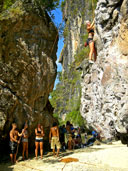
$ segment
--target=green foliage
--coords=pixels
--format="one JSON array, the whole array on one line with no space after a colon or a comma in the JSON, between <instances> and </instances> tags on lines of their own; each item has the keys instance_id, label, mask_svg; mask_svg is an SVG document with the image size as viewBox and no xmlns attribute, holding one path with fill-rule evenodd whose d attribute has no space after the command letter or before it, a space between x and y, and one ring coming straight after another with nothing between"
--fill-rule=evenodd
<instances>
[{"instance_id":1,"label":"green foliage","mask_svg":"<svg viewBox=\"0 0 128 171\"><path fill-rule=\"evenodd\" d=\"M68 22L67 20L66 25L64 29L63 34L64 38L68 37L69 33L70 33L69 26L69 20Z\"/></svg>"},{"instance_id":2,"label":"green foliage","mask_svg":"<svg viewBox=\"0 0 128 171\"><path fill-rule=\"evenodd\" d=\"M66 3L66 0L63 0L61 3L61 11L63 11Z\"/></svg>"},{"instance_id":3,"label":"green foliage","mask_svg":"<svg viewBox=\"0 0 128 171\"><path fill-rule=\"evenodd\" d=\"M65 122L69 120L72 122L70 123L72 123L76 126L84 126L84 121L80 113L80 111L73 110L73 111L69 113L66 115L66 119Z\"/></svg>"},{"instance_id":4,"label":"green foliage","mask_svg":"<svg viewBox=\"0 0 128 171\"><path fill-rule=\"evenodd\" d=\"M7 9L14 3L15 3L16 0L4 0L3 3L3 10Z\"/></svg>"},{"instance_id":5,"label":"green foliage","mask_svg":"<svg viewBox=\"0 0 128 171\"><path fill-rule=\"evenodd\" d=\"M78 51L77 55L75 55L75 60L76 66L79 66L85 58L88 58L89 50L89 49L87 46L86 48L80 49Z\"/></svg>"},{"instance_id":6,"label":"green foliage","mask_svg":"<svg viewBox=\"0 0 128 171\"><path fill-rule=\"evenodd\" d=\"M64 38L68 37L69 33L69 28L66 26L64 29L63 34Z\"/></svg>"},{"instance_id":7,"label":"green foliage","mask_svg":"<svg viewBox=\"0 0 128 171\"><path fill-rule=\"evenodd\" d=\"M61 0L35 0L35 3L39 5L39 6L42 5L46 10L50 12L52 10L53 10L59 6L59 1ZM16 2L16 0L1 0L0 5L0 12L3 10L5 10L9 8L10 6Z\"/></svg>"},{"instance_id":8,"label":"green foliage","mask_svg":"<svg viewBox=\"0 0 128 171\"><path fill-rule=\"evenodd\" d=\"M37 0L35 1L40 1L47 11L49 11L53 10L59 6L59 1L61 0Z\"/></svg>"},{"instance_id":9,"label":"green foliage","mask_svg":"<svg viewBox=\"0 0 128 171\"><path fill-rule=\"evenodd\" d=\"M74 97L74 92L75 94L76 89L81 89L81 86L79 81L80 79L80 72L76 71L75 67L76 67L74 63L73 64L69 66L70 73L64 73L63 76L61 72L58 73L58 76L57 76L60 82L56 85L56 89L51 93L51 96L50 101L55 110L54 111L54 117L56 117L61 125L66 123L66 121L70 119L72 123L79 126L83 125L83 119L80 114L80 99L81 93L77 96L79 97ZM65 114L66 114L66 118L64 122L62 119L62 115ZM71 94L71 96L69 99L69 94ZM72 120L71 118L72 116Z\"/></svg>"}]
</instances>

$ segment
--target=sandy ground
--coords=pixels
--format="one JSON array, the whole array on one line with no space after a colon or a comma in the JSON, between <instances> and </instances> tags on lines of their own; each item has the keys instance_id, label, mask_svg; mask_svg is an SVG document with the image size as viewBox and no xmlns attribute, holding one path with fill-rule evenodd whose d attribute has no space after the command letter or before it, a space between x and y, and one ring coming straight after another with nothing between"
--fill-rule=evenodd
<instances>
[{"instance_id":1,"label":"sandy ground","mask_svg":"<svg viewBox=\"0 0 128 171\"><path fill-rule=\"evenodd\" d=\"M25 161L21 161L15 165L12 165L12 166L8 163L6 163L0 164L0 171L128 171L128 148L126 145L122 145L120 141L116 142L115 142L111 145L106 145L92 146L87 148L71 151L67 151L66 153L62 153L60 154L60 158L54 158L51 154L45 155L43 159L41 160L40 158L36 160L35 158L31 158L31 159ZM69 157L76 158L80 161L77 162L67 163L65 163L59 161L63 158L67 158Z\"/></svg>"}]
</instances>

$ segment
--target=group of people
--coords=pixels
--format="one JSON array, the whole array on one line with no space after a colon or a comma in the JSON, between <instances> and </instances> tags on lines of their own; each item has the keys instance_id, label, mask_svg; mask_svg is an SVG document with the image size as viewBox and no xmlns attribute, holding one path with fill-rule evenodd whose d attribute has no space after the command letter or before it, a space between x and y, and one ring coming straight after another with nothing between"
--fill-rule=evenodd
<instances>
[{"instance_id":1,"label":"group of people","mask_svg":"<svg viewBox=\"0 0 128 171\"><path fill-rule=\"evenodd\" d=\"M82 141L81 137L81 133L80 128L74 128L73 124L70 123L70 121L67 121L66 126L66 140L68 149L71 150L72 149L81 147Z\"/></svg>"},{"instance_id":2,"label":"group of people","mask_svg":"<svg viewBox=\"0 0 128 171\"><path fill-rule=\"evenodd\" d=\"M20 142L22 141L22 156L23 160L25 159L25 155L26 155L26 159L28 159L28 129L28 125L29 124L25 123L24 128L23 128L21 133L20 134L17 130L17 126L16 123L12 123L12 128L9 135L10 137L10 141L9 145L10 147L10 154L11 162L12 164L16 163L16 157L17 155ZM40 147L40 155L42 159L43 157L43 139L45 135L44 133L43 126L40 125L42 124L38 124L37 128L35 128L35 156L37 160L38 154L38 150ZM55 145L57 148L57 155L58 157L60 148L59 135L59 129L56 122L55 122L51 128L50 130L49 137L49 141L51 145L51 149L53 150L54 157L55 155Z\"/></svg>"},{"instance_id":3,"label":"group of people","mask_svg":"<svg viewBox=\"0 0 128 171\"><path fill-rule=\"evenodd\" d=\"M65 151L66 149L70 150L83 147L89 145L89 144L94 142L96 138L96 134L94 131L92 139L89 140L83 144L82 141L81 135L81 131L79 127L78 128L74 128L73 124L70 123L70 121L67 121L66 125L65 125L58 127L57 123L55 121L53 124L51 128L50 127L49 138L49 142L51 146L52 152L53 150L53 155L59 157L60 147L62 151ZM16 157L17 155L20 142L22 142L22 157L24 161L25 157L28 159L28 136L29 138L28 129L28 125L26 122L20 134L19 131L18 133L16 123L12 123L12 128L10 132L10 155L11 161L12 163L16 163ZM40 123L39 125L38 123L37 128L35 128L35 156L37 160L39 148L40 150L40 154L42 160L43 157L43 145L44 135L45 137L43 126L42 127ZM85 134L85 141L87 137ZM57 152L56 154L56 150L57 148Z\"/></svg>"}]
</instances>

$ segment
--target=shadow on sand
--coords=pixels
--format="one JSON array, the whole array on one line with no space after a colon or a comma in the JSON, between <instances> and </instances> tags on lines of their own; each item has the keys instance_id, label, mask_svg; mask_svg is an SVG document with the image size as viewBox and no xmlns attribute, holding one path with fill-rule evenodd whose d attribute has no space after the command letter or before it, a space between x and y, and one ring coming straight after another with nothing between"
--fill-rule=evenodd
<instances>
[{"instance_id":1,"label":"shadow on sand","mask_svg":"<svg viewBox=\"0 0 128 171\"><path fill-rule=\"evenodd\" d=\"M10 164L12 163L7 162L9 163L1 163L0 166L0 171L13 171L13 165Z\"/></svg>"}]
</instances>

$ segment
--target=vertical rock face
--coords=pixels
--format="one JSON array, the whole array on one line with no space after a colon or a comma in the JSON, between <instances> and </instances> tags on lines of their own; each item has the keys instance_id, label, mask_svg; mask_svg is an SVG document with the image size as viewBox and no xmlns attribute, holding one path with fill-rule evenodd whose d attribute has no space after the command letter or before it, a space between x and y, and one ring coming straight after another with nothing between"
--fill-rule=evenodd
<instances>
[{"instance_id":1,"label":"vertical rock face","mask_svg":"<svg viewBox=\"0 0 128 171\"><path fill-rule=\"evenodd\" d=\"M61 83L64 88L64 92L63 94L64 98L62 102L61 103L63 110L61 113L65 115L73 110L74 107L75 109L80 100L81 94L80 73L76 70L75 57L80 49L84 44L84 39L83 41L86 32L86 28L85 21L91 18L91 10L88 10L92 4L90 3L93 1L81 0L65 0L65 4L63 10L63 18L65 22L64 37L64 47L61 54L59 61L62 65L63 69L62 70L62 79ZM58 107L61 104L59 103ZM80 57L76 57L77 59Z\"/></svg>"},{"instance_id":2,"label":"vertical rock face","mask_svg":"<svg viewBox=\"0 0 128 171\"><path fill-rule=\"evenodd\" d=\"M83 47L83 37L86 32L86 30L85 21L91 19L91 14L90 16L91 10L88 10L90 7L92 5L90 0L89 1L85 0L66 0L65 3L65 5L63 11L63 18L65 21L64 40L64 44L65 44L63 49L62 54L60 58L60 62L62 63L63 69L63 73L69 71L69 65L70 65L74 62L75 58L74 58L77 53L77 52L82 45Z\"/></svg>"},{"instance_id":3,"label":"vertical rock face","mask_svg":"<svg viewBox=\"0 0 128 171\"><path fill-rule=\"evenodd\" d=\"M128 47L127 49L128 43L128 17L127 19L128 11L128 4L127 0L98 0L97 7L95 13L95 20L96 32L95 37L97 49L98 54L96 63L92 65L89 73L85 75L82 85L81 112L83 116L87 121L89 125L95 128L99 131L101 131L101 135L107 138L113 137L116 131L122 134L127 132L128 124Z\"/></svg>"},{"instance_id":4,"label":"vertical rock face","mask_svg":"<svg viewBox=\"0 0 128 171\"><path fill-rule=\"evenodd\" d=\"M44 126L46 138L48 133L47 131L53 122L54 120L52 113L53 110L48 100L49 94L53 89L54 83L56 76L56 67L55 60L56 62L57 40L58 33L57 30L49 17L42 7L33 3L36 1L29 1L26 0L22 1L16 1L16 3L6 11L0 14L0 80L0 137L6 138L12 122L16 122L20 130L26 120L30 121L29 122L30 134L34 134L34 129L39 122Z\"/></svg>"}]
</instances>

